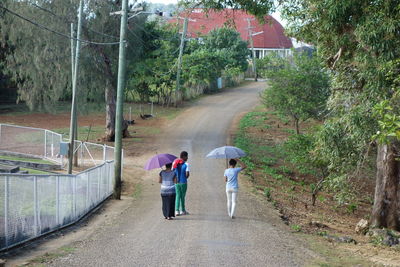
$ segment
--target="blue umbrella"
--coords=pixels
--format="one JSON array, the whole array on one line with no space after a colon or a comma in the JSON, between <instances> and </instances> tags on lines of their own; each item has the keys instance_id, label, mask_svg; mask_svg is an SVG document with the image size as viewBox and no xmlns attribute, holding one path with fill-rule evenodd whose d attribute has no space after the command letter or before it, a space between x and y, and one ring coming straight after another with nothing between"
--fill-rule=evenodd
<instances>
[{"instance_id":1,"label":"blue umbrella","mask_svg":"<svg viewBox=\"0 0 400 267\"><path fill-rule=\"evenodd\" d=\"M169 154L158 154L156 155L150 159L148 161L144 167L145 170L149 170L157 168L160 168L165 165L169 163L172 163L177 157L173 155Z\"/></svg>"},{"instance_id":2,"label":"blue umbrella","mask_svg":"<svg viewBox=\"0 0 400 267\"><path fill-rule=\"evenodd\" d=\"M239 158L247 155L246 154L242 149L232 146L222 146L224 147L220 147L216 148L210 152L208 153L206 157L209 158L221 159L222 158L226 159Z\"/></svg>"}]
</instances>

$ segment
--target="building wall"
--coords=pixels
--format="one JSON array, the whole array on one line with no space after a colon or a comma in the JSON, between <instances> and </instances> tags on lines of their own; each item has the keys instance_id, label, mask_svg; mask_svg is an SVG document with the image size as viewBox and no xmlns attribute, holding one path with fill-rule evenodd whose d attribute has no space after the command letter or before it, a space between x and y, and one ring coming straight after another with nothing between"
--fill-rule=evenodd
<instances>
[{"instance_id":1,"label":"building wall","mask_svg":"<svg viewBox=\"0 0 400 267\"><path fill-rule=\"evenodd\" d=\"M269 54L273 53L277 53L278 55L282 57L286 57L292 55L292 51L291 49L281 48L283 49L271 48L254 48L256 58L261 59L265 57ZM250 50L252 50L251 47Z\"/></svg>"}]
</instances>

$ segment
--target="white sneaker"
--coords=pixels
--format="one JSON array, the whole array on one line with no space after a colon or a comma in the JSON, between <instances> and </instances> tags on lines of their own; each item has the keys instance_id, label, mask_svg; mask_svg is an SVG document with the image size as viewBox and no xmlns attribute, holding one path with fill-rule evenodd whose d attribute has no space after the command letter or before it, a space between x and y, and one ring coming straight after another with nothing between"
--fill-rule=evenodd
<instances>
[{"instance_id":1,"label":"white sneaker","mask_svg":"<svg viewBox=\"0 0 400 267\"><path fill-rule=\"evenodd\" d=\"M189 212L185 211L183 211L182 210L181 215L189 215Z\"/></svg>"},{"instance_id":2,"label":"white sneaker","mask_svg":"<svg viewBox=\"0 0 400 267\"><path fill-rule=\"evenodd\" d=\"M175 216L180 216L182 214L178 211L175 211Z\"/></svg>"}]
</instances>

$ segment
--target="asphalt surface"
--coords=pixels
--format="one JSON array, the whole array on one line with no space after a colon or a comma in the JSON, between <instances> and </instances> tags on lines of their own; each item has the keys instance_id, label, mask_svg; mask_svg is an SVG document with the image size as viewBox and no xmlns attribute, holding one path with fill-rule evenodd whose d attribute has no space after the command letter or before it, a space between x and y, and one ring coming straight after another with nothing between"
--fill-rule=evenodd
<instances>
[{"instance_id":1,"label":"asphalt surface","mask_svg":"<svg viewBox=\"0 0 400 267\"><path fill-rule=\"evenodd\" d=\"M276 213L265 201L261 201L243 187L239 190L239 196L235 219L229 218L227 214L224 177L225 161L206 159L205 155L214 148L226 144L228 131L235 117L240 113L251 109L259 103L258 93L267 85L261 82L257 83L253 82L242 87L228 90L220 94L204 97L182 114L172 121L168 128L158 142L159 152L178 154L182 150L188 151L191 170L186 201L190 215L176 217L174 221L168 221L163 218L161 210L161 200L157 180L158 170L144 173L138 171L144 181L141 196L112 223L101 227L89 238L78 243L75 252L56 259L45 265L56 266L302 266L315 255L306 248L299 236L290 233L290 229L281 222ZM139 159L132 159L138 166L144 164L144 160L155 153L150 150L148 154Z\"/></svg>"}]
</instances>

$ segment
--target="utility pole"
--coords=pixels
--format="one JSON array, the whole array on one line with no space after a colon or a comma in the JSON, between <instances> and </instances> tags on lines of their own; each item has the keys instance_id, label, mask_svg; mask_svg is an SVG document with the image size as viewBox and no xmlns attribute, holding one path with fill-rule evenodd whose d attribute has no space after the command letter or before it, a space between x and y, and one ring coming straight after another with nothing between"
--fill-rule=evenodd
<instances>
[{"instance_id":1,"label":"utility pole","mask_svg":"<svg viewBox=\"0 0 400 267\"><path fill-rule=\"evenodd\" d=\"M71 23L71 61L72 73L71 71L72 83L70 84L73 84L75 73L75 67L76 69L75 62L75 50L74 29L74 25L75 24ZM75 139L78 139L77 115L76 114L75 116L75 123L74 127L75 133ZM77 167L78 165L78 156L76 152L73 156L73 166ZM77 114L77 111L75 107L75 113Z\"/></svg>"},{"instance_id":2,"label":"utility pole","mask_svg":"<svg viewBox=\"0 0 400 267\"><path fill-rule=\"evenodd\" d=\"M256 80L257 82L257 77L256 62L255 57L256 59L255 53L253 39L253 33L251 29L254 27L251 27L251 18L247 18L246 21L247 19L248 28L247 26L248 31L251 48L252 54L252 67L254 75L255 82Z\"/></svg>"},{"instance_id":3,"label":"utility pole","mask_svg":"<svg viewBox=\"0 0 400 267\"><path fill-rule=\"evenodd\" d=\"M80 40L82 24L83 8L83 0L80 0L78 20L77 39L75 57L75 67L72 67L74 73L73 77L72 90L72 105L71 110L70 133L69 131L70 138L68 156L68 174L72 174L73 155L74 149L74 144L76 129L75 131L76 125L76 97L77 83L77 79L79 67L79 60L81 44Z\"/></svg>"},{"instance_id":4,"label":"utility pole","mask_svg":"<svg viewBox=\"0 0 400 267\"><path fill-rule=\"evenodd\" d=\"M121 162L122 154L122 134L123 112L123 93L125 86L126 64L126 38L127 22L128 0L122 0L122 12L120 28L119 60L117 93L116 106L115 134L115 140L114 173L115 179L113 195L115 199L120 199L121 195L121 182L122 160Z\"/></svg>"},{"instance_id":5,"label":"utility pole","mask_svg":"<svg viewBox=\"0 0 400 267\"><path fill-rule=\"evenodd\" d=\"M175 105L177 108L178 104L178 100L180 89L180 76L181 72L182 60L183 53L187 30L188 24L188 17L185 17L184 20L183 29L180 46L178 62L177 77L176 83L175 98Z\"/></svg>"}]
</instances>

